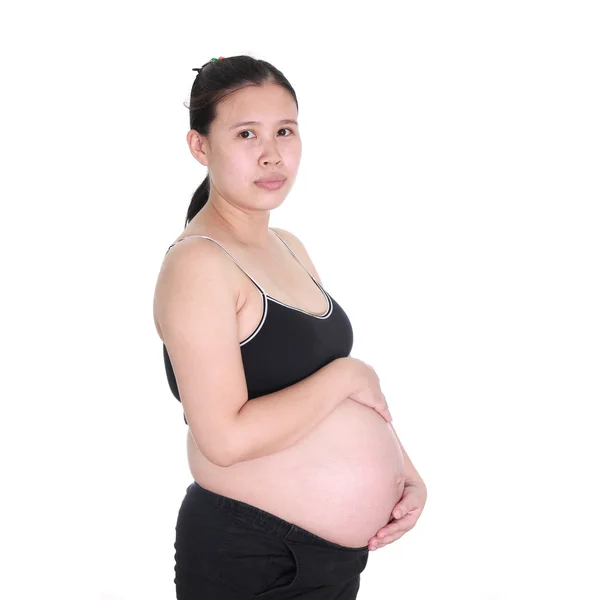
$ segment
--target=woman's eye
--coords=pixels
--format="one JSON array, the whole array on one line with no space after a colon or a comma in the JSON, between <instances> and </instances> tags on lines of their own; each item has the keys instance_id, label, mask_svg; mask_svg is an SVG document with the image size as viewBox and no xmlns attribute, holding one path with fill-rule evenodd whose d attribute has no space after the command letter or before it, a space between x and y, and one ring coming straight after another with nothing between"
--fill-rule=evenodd
<instances>
[{"instance_id":1,"label":"woman's eye","mask_svg":"<svg viewBox=\"0 0 600 600\"><path fill-rule=\"evenodd\" d=\"M244 138L242 139L253 139L251 138L242 136L242 134L249 133L253 133L249 130L245 130L239 133L241 134L238 134ZM278 131L284 131L286 130L292 132L292 130L288 128L283 128ZM282 136L285 137L289 137L289 135L287 136Z\"/></svg>"}]
</instances>

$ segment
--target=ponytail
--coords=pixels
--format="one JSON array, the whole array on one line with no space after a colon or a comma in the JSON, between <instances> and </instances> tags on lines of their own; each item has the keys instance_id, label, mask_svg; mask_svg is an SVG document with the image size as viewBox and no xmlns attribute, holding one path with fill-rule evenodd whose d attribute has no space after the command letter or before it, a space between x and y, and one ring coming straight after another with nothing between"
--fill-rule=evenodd
<instances>
[{"instance_id":1,"label":"ponytail","mask_svg":"<svg viewBox=\"0 0 600 600\"><path fill-rule=\"evenodd\" d=\"M208 200L210 189L210 177L208 173L206 177L202 182L193 195L187 213L185 225L186 226L200 210L204 207Z\"/></svg>"}]
</instances>

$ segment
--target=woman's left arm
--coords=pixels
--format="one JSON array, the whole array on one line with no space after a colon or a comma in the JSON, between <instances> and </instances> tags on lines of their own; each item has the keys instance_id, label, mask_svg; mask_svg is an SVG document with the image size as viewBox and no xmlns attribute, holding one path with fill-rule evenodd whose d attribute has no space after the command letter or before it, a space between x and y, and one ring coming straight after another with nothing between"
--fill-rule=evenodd
<instances>
[{"instance_id":1,"label":"woman's left arm","mask_svg":"<svg viewBox=\"0 0 600 600\"><path fill-rule=\"evenodd\" d=\"M369 541L368 546L371 551L380 548L397 540L414 527L423 510L427 497L427 490L423 480L420 476L402 445L393 425L388 423L398 440L404 460L405 470L405 478L402 495L398 503L393 507L390 521L375 534Z\"/></svg>"}]
</instances>

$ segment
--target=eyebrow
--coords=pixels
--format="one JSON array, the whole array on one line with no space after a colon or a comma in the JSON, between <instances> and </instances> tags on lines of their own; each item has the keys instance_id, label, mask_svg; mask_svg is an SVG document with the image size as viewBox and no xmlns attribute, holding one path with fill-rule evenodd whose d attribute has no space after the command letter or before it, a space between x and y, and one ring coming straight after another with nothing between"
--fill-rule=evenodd
<instances>
[{"instance_id":1,"label":"eyebrow","mask_svg":"<svg viewBox=\"0 0 600 600\"><path fill-rule=\"evenodd\" d=\"M247 125L251 125L260 124L260 122L258 121L245 121L236 124L230 127L230 131L238 127ZM283 119L278 122L281 124L294 124L298 125L298 121L291 119Z\"/></svg>"}]
</instances>

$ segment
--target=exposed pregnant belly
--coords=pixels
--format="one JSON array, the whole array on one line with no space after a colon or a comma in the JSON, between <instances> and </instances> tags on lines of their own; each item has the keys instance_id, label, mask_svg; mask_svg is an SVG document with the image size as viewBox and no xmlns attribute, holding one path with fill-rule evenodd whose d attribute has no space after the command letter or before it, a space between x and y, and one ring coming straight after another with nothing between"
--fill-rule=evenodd
<instances>
[{"instance_id":1,"label":"exposed pregnant belly","mask_svg":"<svg viewBox=\"0 0 600 600\"><path fill-rule=\"evenodd\" d=\"M212 491L247 503L274 514L335 543L352 547L365 546L378 530L389 522L393 507L401 497L405 478L404 463L400 447L391 427L375 410L350 399L346 399L324 420L300 441L280 452L235 464L230 467L221 467L207 460L195 444L189 432L187 441L188 459L193 478L202 486Z\"/></svg>"}]
</instances>

